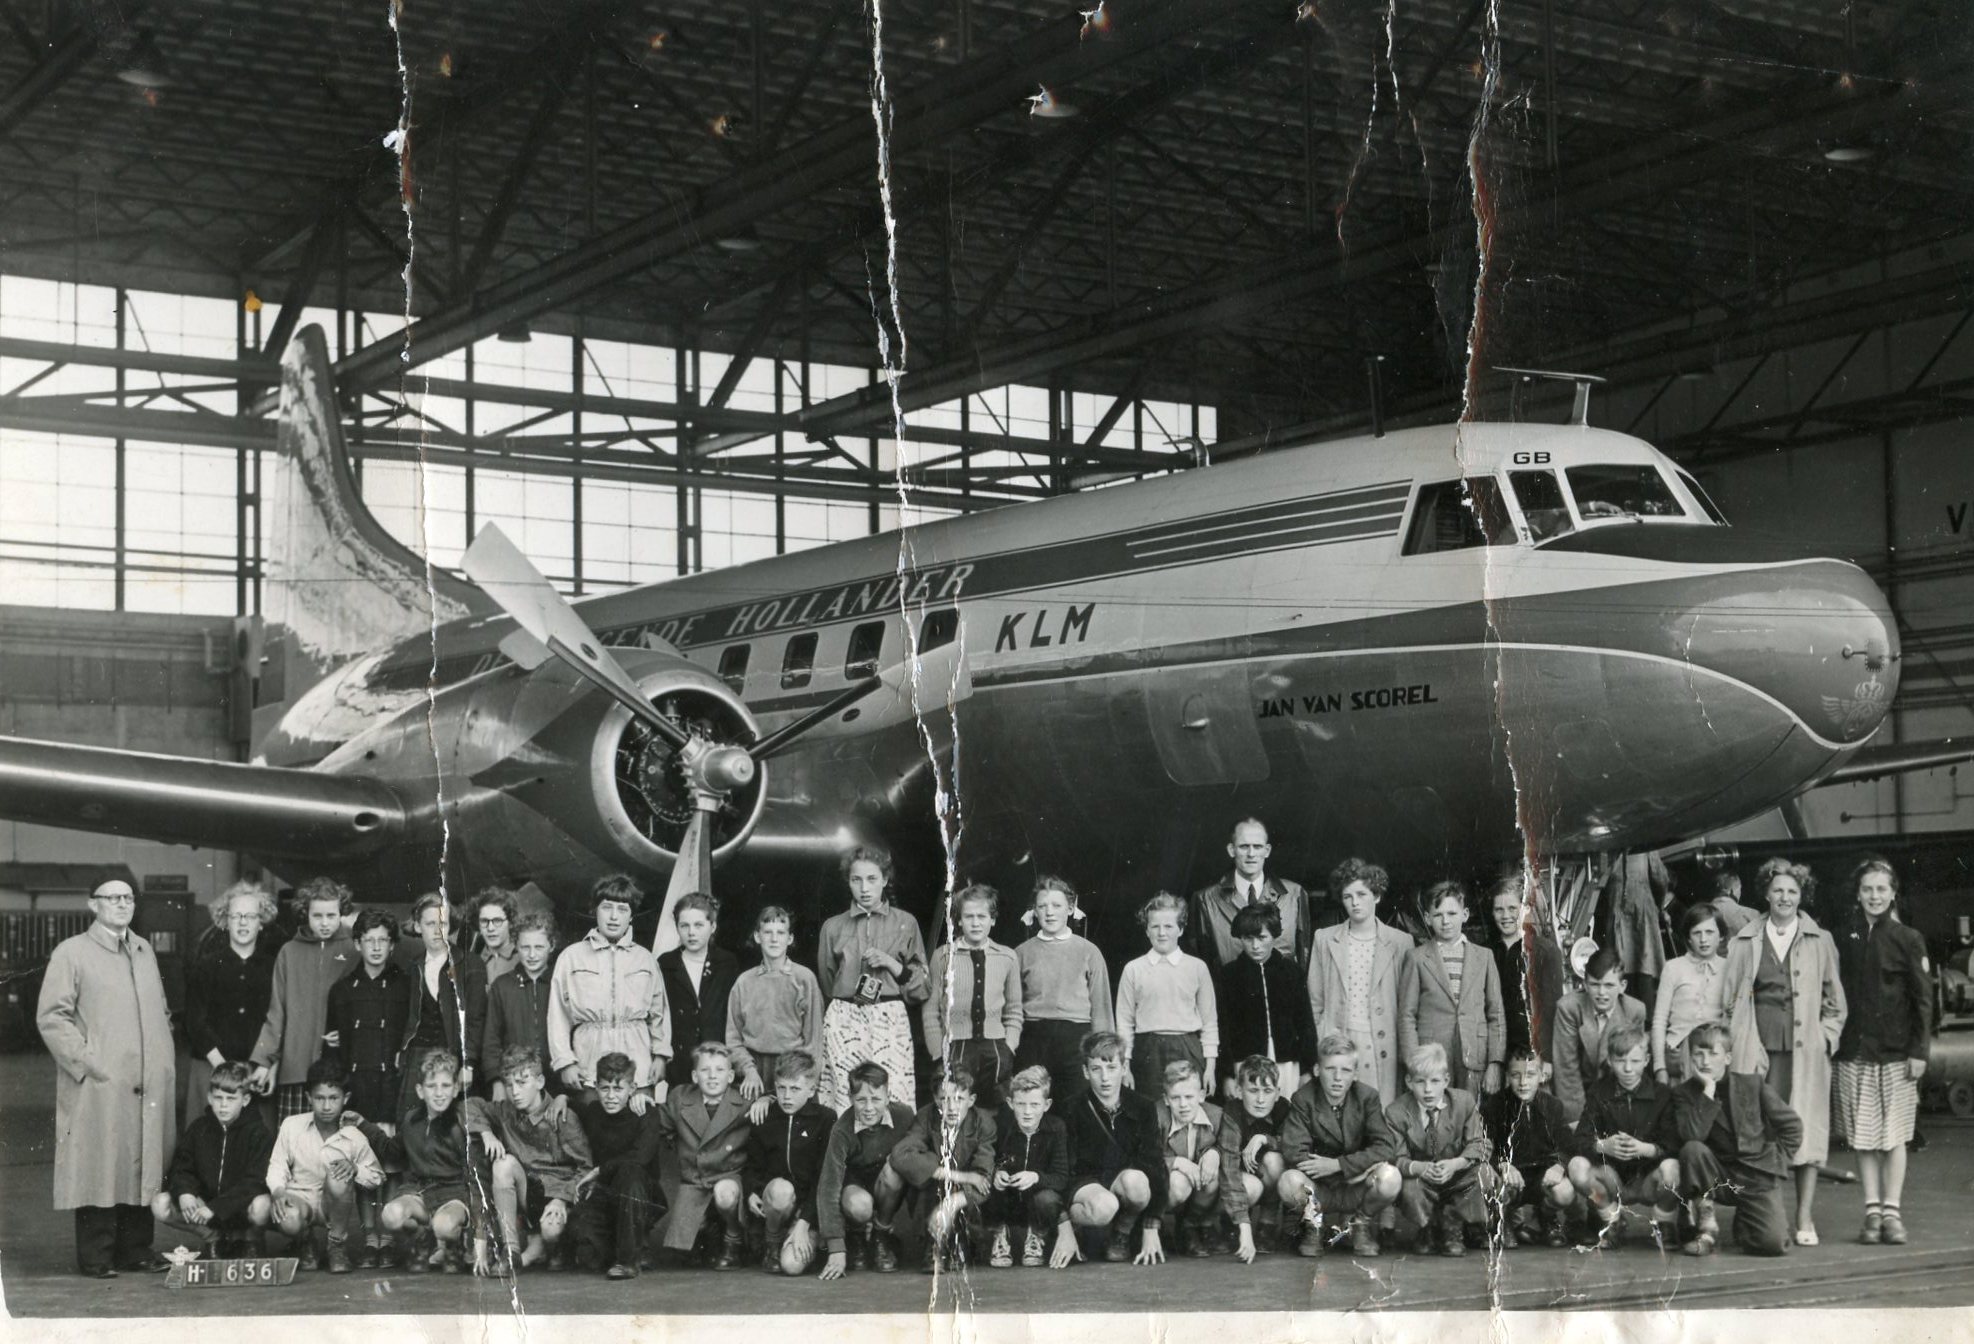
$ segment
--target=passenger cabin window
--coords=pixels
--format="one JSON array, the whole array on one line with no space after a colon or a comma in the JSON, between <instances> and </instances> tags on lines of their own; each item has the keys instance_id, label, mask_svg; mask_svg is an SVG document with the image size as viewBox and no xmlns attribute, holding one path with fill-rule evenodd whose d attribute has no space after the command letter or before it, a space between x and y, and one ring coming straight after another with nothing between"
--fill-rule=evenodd
<instances>
[{"instance_id":1,"label":"passenger cabin window","mask_svg":"<svg viewBox=\"0 0 1974 1344\"><path fill-rule=\"evenodd\" d=\"M956 609L948 608L928 613L922 621L919 640L919 652L926 652L953 642L957 635L958 613Z\"/></svg>"},{"instance_id":2,"label":"passenger cabin window","mask_svg":"<svg viewBox=\"0 0 1974 1344\"><path fill-rule=\"evenodd\" d=\"M1525 470L1510 472L1511 484L1533 541L1540 542L1570 531L1574 525L1567 506L1560 482L1552 470Z\"/></svg>"},{"instance_id":3,"label":"passenger cabin window","mask_svg":"<svg viewBox=\"0 0 1974 1344\"><path fill-rule=\"evenodd\" d=\"M780 680L783 689L797 689L808 685L812 676L818 639L817 633L810 632L795 636L790 639L785 651Z\"/></svg>"},{"instance_id":4,"label":"passenger cabin window","mask_svg":"<svg viewBox=\"0 0 1974 1344\"><path fill-rule=\"evenodd\" d=\"M1578 514L1585 520L1620 518L1684 518L1685 512L1656 468L1650 465L1596 465L1566 468L1567 481L1576 501Z\"/></svg>"},{"instance_id":5,"label":"passenger cabin window","mask_svg":"<svg viewBox=\"0 0 1974 1344\"><path fill-rule=\"evenodd\" d=\"M865 680L877 674L885 629L884 622L870 622L856 626L851 633L844 671L845 678L854 681Z\"/></svg>"},{"instance_id":6,"label":"passenger cabin window","mask_svg":"<svg viewBox=\"0 0 1974 1344\"><path fill-rule=\"evenodd\" d=\"M1688 490L1701 506L1704 512L1713 523L1724 526L1729 525L1725 516L1694 476L1681 469L1677 474Z\"/></svg>"},{"instance_id":7,"label":"passenger cabin window","mask_svg":"<svg viewBox=\"0 0 1974 1344\"><path fill-rule=\"evenodd\" d=\"M718 675L733 691L740 692L743 688L752 647L747 644L737 644L722 650L718 666Z\"/></svg>"},{"instance_id":8,"label":"passenger cabin window","mask_svg":"<svg viewBox=\"0 0 1974 1344\"><path fill-rule=\"evenodd\" d=\"M1421 488L1403 551L1407 555L1427 554L1484 546L1514 543L1516 535L1498 484L1491 476L1431 483Z\"/></svg>"}]
</instances>

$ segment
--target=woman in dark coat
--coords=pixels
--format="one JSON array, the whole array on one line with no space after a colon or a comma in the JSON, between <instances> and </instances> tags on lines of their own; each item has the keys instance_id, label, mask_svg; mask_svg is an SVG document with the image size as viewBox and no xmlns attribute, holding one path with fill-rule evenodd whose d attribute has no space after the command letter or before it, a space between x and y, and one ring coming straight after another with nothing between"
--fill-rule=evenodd
<instances>
[{"instance_id":1,"label":"woman in dark coat","mask_svg":"<svg viewBox=\"0 0 1974 1344\"><path fill-rule=\"evenodd\" d=\"M1838 938L1839 972L1849 1010L1836 1055L1833 1095L1836 1127L1856 1152L1866 1211L1859 1239L1864 1244L1906 1244L1901 1205L1908 1143L1914 1132L1919 1086L1930 1053L1933 985L1924 937L1898 918L1898 879L1888 861L1871 857L1851 875L1857 906Z\"/></svg>"},{"instance_id":2,"label":"woman in dark coat","mask_svg":"<svg viewBox=\"0 0 1974 1344\"><path fill-rule=\"evenodd\" d=\"M202 939L186 974L184 1006L188 1055L184 1094L184 1121L187 1126L205 1112L211 1071L225 1061L249 1062L269 1005L274 964L280 941L269 928L279 911L272 897L258 883L243 881L230 886L210 909L217 936ZM271 1108L263 1118L271 1122Z\"/></svg>"},{"instance_id":3,"label":"woman in dark coat","mask_svg":"<svg viewBox=\"0 0 1974 1344\"><path fill-rule=\"evenodd\" d=\"M339 1054L347 1074L348 1107L373 1122L396 1124L401 1092L399 1063L411 1002L410 976L393 957L398 937L398 920L383 910L367 909L358 914L352 932L359 954L358 964L329 989L326 1044Z\"/></svg>"}]
</instances>

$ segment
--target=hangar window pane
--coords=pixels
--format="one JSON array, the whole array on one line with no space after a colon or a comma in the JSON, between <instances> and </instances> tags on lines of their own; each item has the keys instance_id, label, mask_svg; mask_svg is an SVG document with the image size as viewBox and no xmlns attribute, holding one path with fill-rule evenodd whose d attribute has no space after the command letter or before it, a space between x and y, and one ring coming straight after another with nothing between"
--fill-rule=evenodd
<instances>
[{"instance_id":1,"label":"hangar window pane","mask_svg":"<svg viewBox=\"0 0 1974 1344\"><path fill-rule=\"evenodd\" d=\"M866 679L877 674L884 639L885 623L880 621L863 623L855 627L851 633L844 671L846 678L853 681Z\"/></svg>"},{"instance_id":2,"label":"hangar window pane","mask_svg":"<svg viewBox=\"0 0 1974 1344\"><path fill-rule=\"evenodd\" d=\"M1497 482L1491 476L1431 483L1420 489L1403 553L1407 555L1426 554L1484 546L1513 543L1517 538Z\"/></svg>"},{"instance_id":3,"label":"hangar window pane","mask_svg":"<svg viewBox=\"0 0 1974 1344\"><path fill-rule=\"evenodd\" d=\"M784 689L797 689L807 686L811 679L818 640L817 634L810 632L792 637L786 647L781 674L781 684Z\"/></svg>"}]
</instances>

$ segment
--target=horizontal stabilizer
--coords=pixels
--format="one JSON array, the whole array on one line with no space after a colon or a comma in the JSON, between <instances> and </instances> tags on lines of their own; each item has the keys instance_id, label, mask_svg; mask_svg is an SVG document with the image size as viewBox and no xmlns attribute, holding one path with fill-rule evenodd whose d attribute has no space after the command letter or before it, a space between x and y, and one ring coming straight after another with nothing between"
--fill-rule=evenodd
<instances>
[{"instance_id":1,"label":"horizontal stabilizer","mask_svg":"<svg viewBox=\"0 0 1974 1344\"><path fill-rule=\"evenodd\" d=\"M0 736L0 818L19 822L328 863L364 858L395 841L406 827L405 805L390 788L377 780Z\"/></svg>"},{"instance_id":2,"label":"horizontal stabilizer","mask_svg":"<svg viewBox=\"0 0 1974 1344\"><path fill-rule=\"evenodd\" d=\"M1889 775L1949 766L1974 759L1974 739L1940 739L1863 748L1850 757L1845 763L1818 781L1819 785L1865 781Z\"/></svg>"}]
</instances>

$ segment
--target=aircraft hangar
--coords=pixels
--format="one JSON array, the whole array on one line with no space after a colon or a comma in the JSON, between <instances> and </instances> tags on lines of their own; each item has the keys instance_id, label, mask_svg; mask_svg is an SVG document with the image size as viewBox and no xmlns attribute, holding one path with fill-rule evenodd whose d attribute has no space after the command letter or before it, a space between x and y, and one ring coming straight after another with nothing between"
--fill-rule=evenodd
<instances>
[{"instance_id":1,"label":"aircraft hangar","mask_svg":"<svg viewBox=\"0 0 1974 1344\"><path fill-rule=\"evenodd\" d=\"M934 522L1225 468L1317 442L1375 460L1386 438L1455 421L1568 425L1581 385L1521 370L1591 376L1586 423L1648 441L1681 466L1739 534L1859 563L1889 601L1901 650L1897 694L1873 745L1968 742L1974 721L1974 33L1952 0L651 0L35 2L0 5L0 735L238 763L260 751L266 558L283 540L270 497L284 350L319 327L355 488L384 532L457 576L467 544L491 522L568 598L592 597ZM80 921L88 887L110 875L179 910L209 901L260 859L214 847L0 820L0 972L26 971ZM1705 839L1716 845L1929 846L1974 916L1974 784L1946 747L1943 762L1812 789ZM1312 885L1339 856L1275 837ZM1226 815L1191 855L1191 881L1214 877ZM0 1038L32 1034L17 1002L0 1015Z\"/></svg>"}]
</instances>

